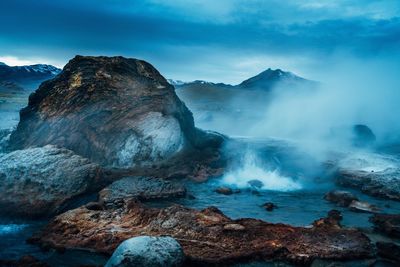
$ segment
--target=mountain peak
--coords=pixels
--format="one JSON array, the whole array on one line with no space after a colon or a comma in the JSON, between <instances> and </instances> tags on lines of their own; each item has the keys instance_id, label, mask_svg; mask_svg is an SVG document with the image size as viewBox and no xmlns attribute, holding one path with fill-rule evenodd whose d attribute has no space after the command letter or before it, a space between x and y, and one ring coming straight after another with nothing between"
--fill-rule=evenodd
<instances>
[{"instance_id":1,"label":"mountain peak","mask_svg":"<svg viewBox=\"0 0 400 267\"><path fill-rule=\"evenodd\" d=\"M280 82L300 82L306 80L298 76L297 76L290 72L286 72L280 69L275 69L268 68L262 72L257 75L246 80L237 86L244 89L253 88L251 89L258 88L266 90L270 90L276 84Z\"/></svg>"}]
</instances>

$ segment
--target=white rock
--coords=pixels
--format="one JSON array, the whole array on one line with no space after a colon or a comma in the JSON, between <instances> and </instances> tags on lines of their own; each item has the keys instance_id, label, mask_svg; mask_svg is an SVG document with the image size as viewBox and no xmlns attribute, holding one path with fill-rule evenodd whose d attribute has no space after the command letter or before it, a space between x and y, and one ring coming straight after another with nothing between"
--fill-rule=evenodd
<instances>
[{"instance_id":1,"label":"white rock","mask_svg":"<svg viewBox=\"0 0 400 267\"><path fill-rule=\"evenodd\" d=\"M161 266L165 267L180 266L183 264L184 256L181 246L176 240L170 237L161 237L139 236L127 240L121 243L114 252L112 256L106 264L105 267L133 267L131 266L140 267Z\"/></svg>"}]
</instances>

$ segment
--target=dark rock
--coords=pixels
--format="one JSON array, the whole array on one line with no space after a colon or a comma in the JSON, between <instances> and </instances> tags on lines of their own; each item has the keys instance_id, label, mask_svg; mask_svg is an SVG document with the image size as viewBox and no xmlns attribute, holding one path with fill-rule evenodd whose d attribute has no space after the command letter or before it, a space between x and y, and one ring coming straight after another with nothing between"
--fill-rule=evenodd
<instances>
[{"instance_id":1,"label":"dark rock","mask_svg":"<svg viewBox=\"0 0 400 267\"><path fill-rule=\"evenodd\" d=\"M370 220L374 225L375 230L376 230L385 234L391 237L395 237L400 238L400 215L398 214L376 214L371 217L370 216Z\"/></svg>"},{"instance_id":2,"label":"dark rock","mask_svg":"<svg viewBox=\"0 0 400 267\"><path fill-rule=\"evenodd\" d=\"M89 210L84 207L69 211L54 218L44 230L34 239L41 245L60 248L64 247L84 249L111 254L121 242L130 238L143 235L156 236L171 236L179 242L190 265L196 264L203 266L207 264L217 266L241 261L262 260L287 260L295 263L310 264L313 259L319 258L337 260L358 259L369 258L373 256L373 250L369 240L364 234L355 229L343 229L335 227L313 227L309 228L297 227L281 224L274 224L255 219L244 219L232 220L217 209L212 207L199 211L176 205L165 208L150 208L136 201L125 201L123 207L97 211Z\"/></svg>"},{"instance_id":3,"label":"dark rock","mask_svg":"<svg viewBox=\"0 0 400 267\"><path fill-rule=\"evenodd\" d=\"M0 212L16 215L29 216L38 216L56 213L66 202L80 195L90 191L95 190L102 184L102 172L100 167L66 149L60 149L49 145L44 147L19 150L0 156Z\"/></svg>"},{"instance_id":4,"label":"dark rock","mask_svg":"<svg viewBox=\"0 0 400 267\"><path fill-rule=\"evenodd\" d=\"M112 184L100 191L99 196L99 201L106 204L109 203L113 203L118 200L129 198L136 198L142 200L157 199L175 197L184 197L186 194L186 188L181 184L177 182L172 182L158 178L144 177L126 177L119 180L112 183Z\"/></svg>"},{"instance_id":5,"label":"dark rock","mask_svg":"<svg viewBox=\"0 0 400 267\"><path fill-rule=\"evenodd\" d=\"M114 252L112 256L106 264L105 267L128 267L135 266L142 267L149 266L178 267L183 264L185 256L179 243L174 239L170 237L162 237L140 236L126 240L120 244Z\"/></svg>"},{"instance_id":6,"label":"dark rock","mask_svg":"<svg viewBox=\"0 0 400 267\"><path fill-rule=\"evenodd\" d=\"M159 163L199 144L204 148L211 142L215 146L222 142L221 138L213 136L206 140L207 134L198 130L194 126L193 118L191 113L175 93L174 89L154 67L145 61L120 57L91 57L77 56L64 67L62 72L53 79L42 83L38 90L30 96L28 106L20 111L20 123L11 136L10 141L11 148L16 149L52 144L67 148L102 165L120 168L141 167L150 167L155 163Z\"/></svg>"},{"instance_id":7,"label":"dark rock","mask_svg":"<svg viewBox=\"0 0 400 267\"><path fill-rule=\"evenodd\" d=\"M373 145L376 140L376 136L368 126L360 124L353 126L353 143L355 146L362 147L369 146Z\"/></svg>"},{"instance_id":8,"label":"dark rock","mask_svg":"<svg viewBox=\"0 0 400 267\"><path fill-rule=\"evenodd\" d=\"M271 202L267 202L263 204L262 207L263 207L268 211L272 211L276 208L278 207L273 203Z\"/></svg>"},{"instance_id":9,"label":"dark rock","mask_svg":"<svg viewBox=\"0 0 400 267\"><path fill-rule=\"evenodd\" d=\"M328 218L329 218L338 222L342 221L343 218L340 211L333 209L328 212Z\"/></svg>"},{"instance_id":10,"label":"dark rock","mask_svg":"<svg viewBox=\"0 0 400 267\"><path fill-rule=\"evenodd\" d=\"M357 201L359 199L351 193L347 191L334 190L327 193L324 197L324 199L331 202L343 207L348 207L353 201Z\"/></svg>"},{"instance_id":11,"label":"dark rock","mask_svg":"<svg viewBox=\"0 0 400 267\"><path fill-rule=\"evenodd\" d=\"M328 212L328 216L326 218L322 218L313 222L314 227L326 228L341 229L342 227L340 223L343 218L339 210L332 210Z\"/></svg>"},{"instance_id":12,"label":"dark rock","mask_svg":"<svg viewBox=\"0 0 400 267\"><path fill-rule=\"evenodd\" d=\"M90 210L102 210L104 209L104 205L102 203L98 202L90 202L86 204L85 207Z\"/></svg>"},{"instance_id":13,"label":"dark rock","mask_svg":"<svg viewBox=\"0 0 400 267\"><path fill-rule=\"evenodd\" d=\"M378 242L376 243L378 254L378 255L382 257L383 258L389 259L394 261L395 263L400 264L400 247L397 245L393 243L385 242Z\"/></svg>"},{"instance_id":14,"label":"dark rock","mask_svg":"<svg viewBox=\"0 0 400 267\"><path fill-rule=\"evenodd\" d=\"M247 182L249 185L250 186L257 189L261 189L264 185L264 183L259 180L253 179L255 180L251 180Z\"/></svg>"},{"instance_id":15,"label":"dark rock","mask_svg":"<svg viewBox=\"0 0 400 267\"><path fill-rule=\"evenodd\" d=\"M232 189L228 187L219 187L214 191L220 194L229 195L230 195L234 193Z\"/></svg>"}]
</instances>

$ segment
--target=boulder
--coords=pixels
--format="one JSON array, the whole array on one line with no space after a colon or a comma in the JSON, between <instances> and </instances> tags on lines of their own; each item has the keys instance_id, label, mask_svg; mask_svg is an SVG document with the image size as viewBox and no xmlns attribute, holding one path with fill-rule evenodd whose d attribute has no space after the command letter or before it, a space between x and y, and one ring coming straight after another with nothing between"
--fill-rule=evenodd
<instances>
[{"instance_id":1,"label":"boulder","mask_svg":"<svg viewBox=\"0 0 400 267\"><path fill-rule=\"evenodd\" d=\"M104 166L123 168L146 166L168 159L189 148L199 146L206 147L210 142L216 144L222 141L221 137L213 136L207 139L209 135L196 129L194 125L192 114L185 105L176 95L174 89L154 67L145 61L120 57L103 57L75 56L64 68L61 73L51 80L44 82L29 98L29 105L20 111L20 121L17 128L12 134L10 140L10 148L15 149L22 149L34 146L40 146L51 144L69 149L80 155Z\"/></svg>"},{"instance_id":2,"label":"boulder","mask_svg":"<svg viewBox=\"0 0 400 267\"><path fill-rule=\"evenodd\" d=\"M271 202L267 202L263 204L262 207L266 209L268 211L273 211L276 207L277 209L277 205L275 205L275 204Z\"/></svg>"},{"instance_id":3,"label":"boulder","mask_svg":"<svg viewBox=\"0 0 400 267\"><path fill-rule=\"evenodd\" d=\"M165 180L159 178L143 177L126 177L114 182L99 192L99 201L106 204L110 204L128 198L137 198L141 200L158 199L162 198L177 197L182 197L186 195L186 188L181 184L177 182L173 182Z\"/></svg>"},{"instance_id":4,"label":"boulder","mask_svg":"<svg viewBox=\"0 0 400 267\"><path fill-rule=\"evenodd\" d=\"M400 214L374 214L370 219L370 220L374 225L375 230L376 230L385 234L391 237L395 237L400 238Z\"/></svg>"},{"instance_id":5,"label":"boulder","mask_svg":"<svg viewBox=\"0 0 400 267\"><path fill-rule=\"evenodd\" d=\"M121 243L117 248L105 266L106 267L129 267L133 266L138 267L156 266L175 267L182 266L184 259L184 255L180 244L174 239L170 237L161 237L140 236L131 238Z\"/></svg>"},{"instance_id":6,"label":"boulder","mask_svg":"<svg viewBox=\"0 0 400 267\"><path fill-rule=\"evenodd\" d=\"M256 189L261 189L264 185L265 184L261 181L256 179L254 179L247 182L247 183L251 188Z\"/></svg>"},{"instance_id":7,"label":"boulder","mask_svg":"<svg viewBox=\"0 0 400 267\"><path fill-rule=\"evenodd\" d=\"M353 126L353 134L352 141L355 146L360 147L364 147L373 145L376 140L376 136L368 126L362 124L358 124Z\"/></svg>"},{"instance_id":8,"label":"boulder","mask_svg":"<svg viewBox=\"0 0 400 267\"><path fill-rule=\"evenodd\" d=\"M367 212L372 213L379 212L380 209L374 205L371 204L367 202L354 200L349 205L350 210L361 212Z\"/></svg>"},{"instance_id":9,"label":"boulder","mask_svg":"<svg viewBox=\"0 0 400 267\"><path fill-rule=\"evenodd\" d=\"M338 190L334 190L329 192L324 196L324 199L330 202L337 204L338 206L347 207L354 201L356 201L359 199L351 193L347 191Z\"/></svg>"},{"instance_id":10,"label":"boulder","mask_svg":"<svg viewBox=\"0 0 400 267\"><path fill-rule=\"evenodd\" d=\"M231 188L223 186L216 188L215 191L216 192L219 194L228 195L230 195L234 193L234 189L233 191Z\"/></svg>"},{"instance_id":11,"label":"boulder","mask_svg":"<svg viewBox=\"0 0 400 267\"><path fill-rule=\"evenodd\" d=\"M224 266L234 262L257 260L286 260L294 263L309 264L314 259L319 258L336 260L359 259L372 257L374 252L369 240L363 233L356 229L348 229L325 225L325 227L295 227L283 224L274 224L255 219L242 219L234 220L224 215L221 211L214 207L210 207L203 210L196 210L177 205L164 208L152 208L133 200L125 200L123 206L102 210L89 210L85 207L71 210L54 218L40 233L30 240L43 246L61 249L66 248L77 248L111 254L120 243L130 238L144 235L155 236L171 236L179 242L184 252L188 266Z\"/></svg>"},{"instance_id":12,"label":"boulder","mask_svg":"<svg viewBox=\"0 0 400 267\"><path fill-rule=\"evenodd\" d=\"M10 214L29 216L37 216L51 214L55 213L69 200L93 189L101 184L102 172L99 166L80 156L76 155L71 151L66 149L61 149L50 145L42 147L19 150L0 156L0 206L1 212L6 212Z\"/></svg>"}]
</instances>

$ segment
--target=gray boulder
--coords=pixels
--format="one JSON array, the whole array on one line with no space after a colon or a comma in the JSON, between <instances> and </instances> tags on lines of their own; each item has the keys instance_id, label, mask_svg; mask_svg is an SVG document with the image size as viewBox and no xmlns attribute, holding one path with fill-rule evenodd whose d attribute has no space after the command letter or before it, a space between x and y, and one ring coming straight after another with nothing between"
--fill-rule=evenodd
<instances>
[{"instance_id":1,"label":"gray boulder","mask_svg":"<svg viewBox=\"0 0 400 267\"><path fill-rule=\"evenodd\" d=\"M112 256L106 264L105 267L129 267L133 266L137 267L164 266L162 267L182 266L184 259L184 253L179 243L171 237L162 237L138 236L127 240L121 243L114 252Z\"/></svg>"},{"instance_id":2,"label":"gray boulder","mask_svg":"<svg viewBox=\"0 0 400 267\"><path fill-rule=\"evenodd\" d=\"M88 191L93 187L97 185L101 176L101 170L99 166L80 156L76 155L71 151L66 149L61 149L50 145L22 150L17 150L7 154L0 155L0 212L4 212L32 217L56 213L67 201Z\"/></svg>"}]
</instances>

